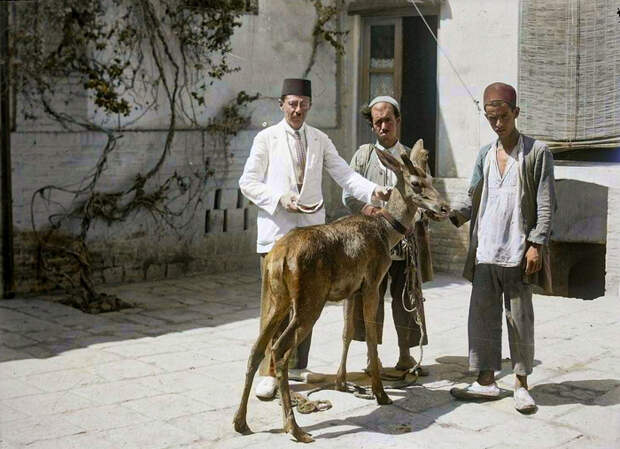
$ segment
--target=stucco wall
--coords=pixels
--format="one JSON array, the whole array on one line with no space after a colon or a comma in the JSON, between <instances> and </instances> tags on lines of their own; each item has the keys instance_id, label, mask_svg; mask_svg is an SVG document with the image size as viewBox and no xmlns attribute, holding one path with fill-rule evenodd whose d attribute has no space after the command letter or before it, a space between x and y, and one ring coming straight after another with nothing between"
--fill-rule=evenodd
<instances>
[{"instance_id":1,"label":"stucco wall","mask_svg":"<svg viewBox=\"0 0 620 449\"><path fill-rule=\"evenodd\" d=\"M436 166L437 178L435 183L452 206L464 200L475 160L480 147L492 140L495 136L474 100L479 101L482 109L482 94L485 86L495 81L502 81L516 86L518 77L518 46L519 2L514 0L446 0L441 2L439 26L437 34L439 45L437 59L437 81L438 97ZM469 236L469 224L458 229L447 222L431 223L431 241L435 270L461 274L464 265Z\"/></svg>"},{"instance_id":2,"label":"stucco wall","mask_svg":"<svg viewBox=\"0 0 620 449\"><path fill-rule=\"evenodd\" d=\"M271 0L259 2L259 15L244 15L242 27L235 33L230 61L242 69L211 85L203 110L197 110L199 120L204 124L241 90L260 93L265 97L250 106L251 126L231 141L230 158L226 158L209 136L198 131L186 130L177 133L171 154L162 173L162 177L175 171L187 176L208 157L217 171L207 185L207 194L180 235L173 233L141 214L131 217L127 222L115 225L94 223L88 239L95 254L95 270L98 280L107 282L170 276L185 272L227 270L255 264L255 209L245 202L238 204L237 181L255 135L259 130L280 120L281 114L276 101L283 77L301 77L310 57L314 11L310 3ZM15 223L18 235L16 257L21 289L28 289L28 283L36 269L31 236L30 203L33 191L46 184L69 186L80 182L94 165L103 145L102 137L94 133L64 131L40 114L38 119L25 121L18 117L17 132L13 134ZM476 1L446 0L441 3L439 40L474 95L479 97L485 83L500 79L510 82L516 81L516 34L518 18L518 2L485 0ZM322 44L309 77L313 83L313 106L307 122L327 132L344 158L349 161L356 147L355 139L359 105L356 99L361 17L344 13L340 17L342 28L348 30L345 55L339 61L330 47ZM490 131L444 57L438 53L438 175L445 177L468 177L479 143L490 139ZM101 184L101 189L109 191L130 185L136 173L148 171L159 155L168 113L165 108L148 112L124 133L118 148L109 159ZM436 268L457 271L462 254L441 249L453 239L463 242L467 232L439 224L435 230ZM102 116L83 95L74 95L65 108L69 112L106 124L131 121L143 111L136 111L127 118ZM341 189L326 175L324 189L328 219L346 213L340 202ZM462 181L448 179L440 184L449 198L457 198L464 193ZM39 202L33 211L36 223L43 223L56 209ZM490 30L490 36L477 33L482 23L505 23L506 27ZM72 200L70 195L55 194L55 199L65 206ZM219 209L215 209L214 198L216 190L221 190ZM75 89L75 83L68 79L63 89ZM505 54L502 64L494 63L498 54ZM223 232L223 215L227 217L227 231ZM188 126L181 120L180 129Z\"/></svg>"},{"instance_id":3,"label":"stucco wall","mask_svg":"<svg viewBox=\"0 0 620 449\"><path fill-rule=\"evenodd\" d=\"M89 236L95 274L99 283L169 277L199 271L224 271L258 265L255 253L255 208L238 195L237 182L255 135L259 130L280 120L281 114L276 102L283 77L301 77L310 56L314 11L310 3L281 0L260 0L259 14L242 17L243 26L234 35L230 61L242 69L210 87L205 107L197 113L204 124L241 90L261 93L264 97L250 106L251 126L232 139L228 155L207 134L191 129L179 130L161 177L174 172L188 176L208 157L216 171L206 186L204 200L190 217L182 217L187 223L181 233L174 233L142 214L130 217L127 222L112 225L96 222ZM495 80L517 85L518 57L519 2L515 0L441 0L438 41L460 75L460 80L442 51L438 49L437 66L438 109L437 118L437 187L453 205L463 200L478 148L493 139L494 134L470 95L480 101L484 87ZM48 120L23 121L18 117L18 132L13 134L14 212L16 232L16 263L19 290L51 286L30 284L36 270L36 261L30 227L30 200L35 189L47 184L70 186L80 182L96 162L103 144L102 136L87 132L65 132ZM321 45L315 65L309 76L313 84L313 106L307 121L328 133L342 156L349 161L358 143L355 139L359 110L357 97L361 24L360 16L343 14L339 18L343 30L348 30L344 56L337 58L330 47ZM124 132L119 147L109 159L101 184L103 191L129 186L137 172L147 171L157 159L164 135L167 111L150 111L128 131ZM462 270L468 238L468 226L456 229L447 222L431 224L434 265L437 270L457 273ZM607 235L608 290L617 292L620 276L612 267L619 266L618 219L619 197L616 186L610 187L608 200ZM340 202L341 190L329 177L324 176L324 192L328 220L346 213ZM89 102L77 96L66 107L73 113L107 123L119 119L100 116ZM38 203L34 210L35 221L40 224L57 209ZM70 204L70 195L57 195L53 198L64 205Z\"/></svg>"},{"instance_id":4,"label":"stucco wall","mask_svg":"<svg viewBox=\"0 0 620 449\"><path fill-rule=\"evenodd\" d=\"M237 183L254 137L259 130L276 123L283 117L277 103L283 77L301 77L310 59L315 13L311 3L271 0L259 2L259 14L242 16L242 25L234 34L229 61L242 69L214 83L208 90L204 108L197 111L199 121L204 124L241 90L251 93L260 92L263 97L248 107L252 124L232 139L228 153L208 134L188 128L188 123L181 120L170 153L158 177L161 181L174 172L191 178L195 170L208 158L215 173L208 181L198 207L173 220L181 229L174 231L144 213L133 214L125 222L109 224L98 221L92 224L88 237L94 275L97 282L113 282L172 277L200 271L215 272L257 266L255 218L256 208L239 195ZM34 192L43 185L76 188L95 165L105 142L103 135L93 132L67 131L35 110L36 119L25 120L23 114L17 116L17 132L12 134L13 153L14 213L16 237L17 290L26 291L53 288L53 283L35 281L37 268L36 247L31 230L30 204ZM117 191L130 186L138 173L145 173L157 162L163 146L169 111L164 107L147 111L137 110L128 117L102 116L80 90L79 84L69 80L58 85L59 89L73 93L67 103L55 103L61 110L108 126L130 122L142 112L144 116L123 132L117 147L109 157L98 188L104 191ZM327 131L340 147L347 137L338 130L336 55L330 47L322 46L317 53L314 66L309 76L313 84L313 106L307 122ZM32 211L36 225L45 224L50 215L70 206L73 196L55 191L51 203L37 201ZM326 181L328 204L335 204L340 194ZM69 261L57 260L59 264L69 266ZM68 230L77 231L77 221ZM172 195L182 193L173 187ZM218 190L219 204L214 201ZM182 204L183 196L175 204Z\"/></svg>"},{"instance_id":5,"label":"stucco wall","mask_svg":"<svg viewBox=\"0 0 620 449\"><path fill-rule=\"evenodd\" d=\"M620 212L620 188L616 187L610 187L608 193L608 208L607 229L608 231L606 249L606 268L605 289L606 295L620 295Z\"/></svg>"},{"instance_id":6,"label":"stucco wall","mask_svg":"<svg viewBox=\"0 0 620 449\"><path fill-rule=\"evenodd\" d=\"M555 176L559 183L566 183L580 186L567 191L563 196L559 196L559 219L564 221L563 225L558 226L556 240L590 242L605 244L605 292L609 295L617 295L620 291L620 163L566 162L556 163L555 170Z\"/></svg>"},{"instance_id":7,"label":"stucco wall","mask_svg":"<svg viewBox=\"0 0 620 449\"><path fill-rule=\"evenodd\" d=\"M516 86L518 77L518 46L519 0L446 0L441 2L441 9L438 33L439 44L444 50L474 98L482 103L481 97L485 86L495 81L502 81ZM476 105L445 56L439 50L438 57L438 107L437 172L439 177L469 177L479 148L490 141L494 135L483 114L479 112Z\"/></svg>"}]
</instances>

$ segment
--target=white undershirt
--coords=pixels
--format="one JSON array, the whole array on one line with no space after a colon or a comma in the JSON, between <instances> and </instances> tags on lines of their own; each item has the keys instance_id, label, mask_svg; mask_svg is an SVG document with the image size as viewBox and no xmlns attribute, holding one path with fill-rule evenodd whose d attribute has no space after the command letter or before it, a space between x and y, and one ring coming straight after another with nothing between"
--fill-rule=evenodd
<instances>
[{"instance_id":1,"label":"white undershirt","mask_svg":"<svg viewBox=\"0 0 620 449\"><path fill-rule=\"evenodd\" d=\"M296 179L299 189L300 180L302 180L304 173L300 172L302 165L299 159L296 149L296 143L295 132L299 132L301 136L304 146L307 153L307 140L305 122L302 125L298 130L293 129L285 120L284 126L285 125L287 143L291 157L293 162L293 166L295 170Z\"/></svg>"},{"instance_id":2,"label":"white undershirt","mask_svg":"<svg viewBox=\"0 0 620 449\"><path fill-rule=\"evenodd\" d=\"M525 250L526 238L521 210L519 166L523 156L523 142L521 136L517 144L508 157L503 176L500 174L497 159L497 145L502 143L495 143L487 154L484 164L485 183L478 218L478 246L476 256L477 263L493 264L506 267L520 266Z\"/></svg>"}]
</instances>

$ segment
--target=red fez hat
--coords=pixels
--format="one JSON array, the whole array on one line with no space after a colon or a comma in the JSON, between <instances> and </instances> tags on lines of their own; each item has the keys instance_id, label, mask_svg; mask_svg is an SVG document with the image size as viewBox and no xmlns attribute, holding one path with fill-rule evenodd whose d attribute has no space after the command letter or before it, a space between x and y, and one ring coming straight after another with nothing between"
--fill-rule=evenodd
<instances>
[{"instance_id":1,"label":"red fez hat","mask_svg":"<svg viewBox=\"0 0 620 449\"><path fill-rule=\"evenodd\" d=\"M306 79L302 79L288 78L283 81L281 96L290 95L306 96L311 98L311 81Z\"/></svg>"},{"instance_id":2,"label":"red fez hat","mask_svg":"<svg viewBox=\"0 0 620 449\"><path fill-rule=\"evenodd\" d=\"M484 91L483 98L483 102L485 107L490 103L494 101L503 101L507 103L513 107L516 107L516 93L515 89L511 86L507 84L499 82L495 82L486 87Z\"/></svg>"}]
</instances>

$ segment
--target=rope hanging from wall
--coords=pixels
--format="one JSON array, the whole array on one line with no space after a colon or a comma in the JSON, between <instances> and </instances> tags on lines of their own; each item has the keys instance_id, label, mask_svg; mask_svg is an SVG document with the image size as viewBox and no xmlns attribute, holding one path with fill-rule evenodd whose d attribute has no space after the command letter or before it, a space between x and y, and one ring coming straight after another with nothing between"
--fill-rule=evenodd
<instances>
[{"instance_id":1,"label":"rope hanging from wall","mask_svg":"<svg viewBox=\"0 0 620 449\"><path fill-rule=\"evenodd\" d=\"M480 148L480 116L482 111L479 100L477 100L461 76L447 53L439 43L437 37L429 25L426 19L420 10L415 0L407 0L412 5L413 5L435 42L437 47L444 57L445 57L451 68L464 88L476 107L478 126L478 131L477 135L478 143L477 147Z\"/></svg>"}]
</instances>

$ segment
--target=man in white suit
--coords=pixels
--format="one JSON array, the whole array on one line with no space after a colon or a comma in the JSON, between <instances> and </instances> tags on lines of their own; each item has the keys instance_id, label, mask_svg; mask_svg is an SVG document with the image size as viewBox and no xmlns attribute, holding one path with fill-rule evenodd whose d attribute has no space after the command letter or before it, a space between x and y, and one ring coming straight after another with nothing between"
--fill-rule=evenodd
<instances>
[{"instance_id":1,"label":"man in white suit","mask_svg":"<svg viewBox=\"0 0 620 449\"><path fill-rule=\"evenodd\" d=\"M311 107L311 82L304 79L284 79L279 108L285 113L282 121L258 133L254 140L239 183L242 193L259 208L257 219L257 252L261 257L261 270L263 257L278 239L294 228L325 223L322 189L322 174L324 168L336 182L361 201L368 203L373 199L389 199L389 193L387 189L369 181L351 169L345 160L341 158L332 142L325 133L304 123L306 116ZM269 345L260 373L264 378L258 383L255 393L261 399L272 399L275 395L277 383ZM311 333L293 355L293 366L289 371L289 378L309 382L319 380L306 369L311 338ZM266 307L261 303L261 327Z\"/></svg>"}]
</instances>

